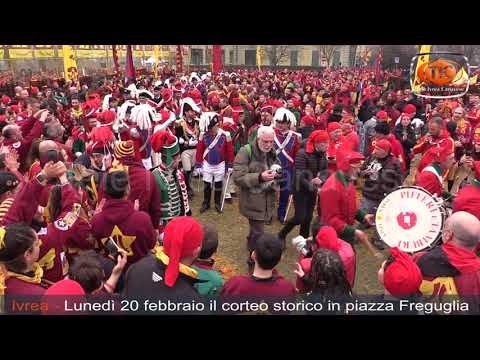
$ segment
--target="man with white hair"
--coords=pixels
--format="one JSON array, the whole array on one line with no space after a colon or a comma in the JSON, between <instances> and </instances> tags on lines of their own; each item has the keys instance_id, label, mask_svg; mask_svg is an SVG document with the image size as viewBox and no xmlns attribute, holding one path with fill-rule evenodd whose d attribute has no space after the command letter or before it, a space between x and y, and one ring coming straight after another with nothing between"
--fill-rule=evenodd
<instances>
[{"instance_id":1,"label":"man with white hair","mask_svg":"<svg viewBox=\"0 0 480 360\"><path fill-rule=\"evenodd\" d=\"M72 86L69 88L69 92L70 96L73 95L79 94L78 93L78 88L76 86Z\"/></svg>"},{"instance_id":2,"label":"man with white hair","mask_svg":"<svg viewBox=\"0 0 480 360\"><path fill-rule=\"evenodd\" d=\"M23 89L21 86L17 86L14 88L15 96L15 103L18 103L19 100L22 100L21 91L22 93Z\"/></svg>"},{"instance_id":3,"label":"man with white hair","mask_svg":"<svg viewBox=\"0 0 480 360\"><path fill-rule=\"evenodd\" d=\"M23 100L28 98L29 97L29 93L28 90L24 89L20 92L20 96Z\"/></svg>"},{"instance_id":4,"label":"man with white hair","mask_svg":"<svg viewBox=\"0 0 480 360\"><path fill-rule=\"evenodd\" d=\"M450 295L463 297L464 296L470 296L466 300L473 300L471 297L480 295L480 259L476 253L479 244L480 232L480 221L473 215L463 211L459 211L450 216L445 223L442 234L443 244L435 247L426 253L420 253L415 256L416 262L422 273L423 281L420 289L422 294L432 296ZM479 311L478 300L476 300L474 311Z\"/></svg>"},{"instance_id":5,"label":"man with white hair","mask_svg":"<svg viewBox=\"0 0 480 360\"><path fill-rule=\"evenodd\" d=\"M20 94L23 89L21 86L16 86L14 89L16 96L19 96Z\"/></svg>"},{"instance_id":6,"label":"man with white hair","mask_svg":"<svg viewBox=\"0 0 480 360\"><path fill-rule=\"evenodd\" d=\"M247 237L247 247L250 255L255 248L255 243L258 238L264 231L264 224L272 219L273 213L275 206L276 192L280 190L277 181L282 176L275 170L281 168L279 160L274 147L274 139L275 135L274 128L263 126L258 129L256 140L247 144L241 148L235 157L233 171L233 179L235 183L240 189L239 205L241 214L247 218L249 222L249 233ZM252 259L248 256L248 265L253 266Z\"/></svg>"}]
</instances>

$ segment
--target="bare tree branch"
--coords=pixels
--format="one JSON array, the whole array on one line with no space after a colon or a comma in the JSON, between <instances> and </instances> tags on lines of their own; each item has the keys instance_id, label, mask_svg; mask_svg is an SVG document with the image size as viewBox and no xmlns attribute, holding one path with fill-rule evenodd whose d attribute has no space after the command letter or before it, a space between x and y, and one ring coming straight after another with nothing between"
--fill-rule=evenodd
<instances>
[{"instance_id":1,"label":"bare tree branch","mask_svg":"<svg viewBox=\"0 0 480 360\"><path fill-rule=\"evenodd\" d=\"M320 51L323 57L324 56L325 57L327 62L327 66L330 66L332 61L333 55L335 51L338 47L337 45L319 45Z\"/></svg>"},{"instance_id":2,"label":"bare tree branch","mask_svg":"<svg viewBox=\"0 0 480 360\"><path fill-rule=\"evenodd\" d=\"M280 51L280 53L278 57L278 63L282 63L284 60L288 59L288 45L283 45L285 46L281 46Z\"/></svg>"},{"instance_id":3,"label":"bare tree branch","mask_svg":"<svg viewBox=\"0 0 480 360\"><path fill-rule=\"evenodd\" d=\"M267 53L270 60L270 64L273 68L277 66L281 63L288 58L288 45L269 45L268 48Z\"/></svg>"}]
</instances>

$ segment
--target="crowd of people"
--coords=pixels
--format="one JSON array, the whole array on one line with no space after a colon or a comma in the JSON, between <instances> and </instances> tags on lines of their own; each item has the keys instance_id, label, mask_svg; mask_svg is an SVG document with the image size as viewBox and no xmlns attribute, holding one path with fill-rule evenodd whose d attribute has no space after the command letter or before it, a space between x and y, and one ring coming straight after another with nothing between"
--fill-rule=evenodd
<instances>
[{"instance_id":1,"label":"crowd of people","mask_svg":"<svg viewBox=\"0 0 480 360\"><path fill-rule=\"evenodd\" d=\"M391 74L385 73L381 85L371 68L337 68L318 71L244 70L214 74L204 71L182 75L164 71L156 78L150 75L127 81L101 78L84 83L54 79L39 87L18 81L0 94L0 225L0 295L81 295L142 297L257 296L294 298L298 294L313 294L323 298L353 299L357 260L355 246L365 246L374 259L384 260L377 276L385 291L381 298L397 301L441 294L468 296L480 293L480 260L477 255L480 232L480 97L472 93L457 99L419 98L406 86L388 81ZM447 220L437 247L411 256L394 247L385 260L385 244L375 231L375 214L384 197L403 185L420 187L452 208L453 214ZM239 210L250 226L245 243L248 274L235 276L225 282L215 270L213 257L222 238L213 224L200 224L195 215L213 210L223 217L224 206L235 206L238 197ZM286 237L298 225L300 235L292 240L299 253L295 285L275 270L287 245ZM278 220L283 226L278 235L267 232L264 226ZM198 176L203 183L203 194L193 192L192 179ZM202 196L201 208L191 208L192 197ZM442 291L430 284L449 278Z\"/></svg>"}]
</instances>

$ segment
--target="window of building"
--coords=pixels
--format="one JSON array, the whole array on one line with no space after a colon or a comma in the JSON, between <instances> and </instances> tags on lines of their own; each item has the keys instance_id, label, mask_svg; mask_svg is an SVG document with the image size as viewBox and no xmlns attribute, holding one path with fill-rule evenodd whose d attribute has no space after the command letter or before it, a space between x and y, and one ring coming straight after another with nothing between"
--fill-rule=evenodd
<instances>
[{"instance_id":1,"label":"window of building","mask_svg":"<svg viewBox=\"0 0 480 360\"><path fill-rule=\"evenodd\" d=\"M355 64L355 59L357 47L357 45L350 45L349 52L349 66L354 66Z\"/></svg>"},{"instance_id":2,"label":"window of building","mask_svg":"<svg viewBox=\"0 0 480 360\"><path fill-rule=\"evenodd\" d=\"M250 66L255 66L256 64L256 50L245 50L245 65Z\"/></svg>"},{"instance_id":3,"label":"window of building","mask_svg":"<svg viewBox=\"0 0 480 360\"><path fill-rule=\"evenodd\" d=\"M39 65L41 71L46 71L48 67L47 66L47 60L43 59L39 59L38 61Z\"/></svg>"},{"instance_id":4,"label":"window of building","mask_svg":"<svg viewBox=\"0 0 480 360\"><path fill-rule=\"evenodd\" d=\"M297 50L293 50L291 51L290 52L290 65L293 66L298 66L298 52Z\"/></svg>"},{"instance_id":5,"label":"window of building","mask_svg":"<svg viewBox=\"0 0 480 360\"><path fill-rule=\"evenodd\" d=\"M229 63L232 64L234 63L234 52L235 51L231 50L229 52Z\"/></svg>"},{"instance_id":6,"label":"window of building","mask_svg":"<svg viewBox=\"0 0 480 360\"><path fill-rule=\"evenodd\" d=\"M211 64L213 60L212 51L212 49L210 48L207 49L206 62L207 64Z\"/></svg>"},{"instance_id":7,"label":"window of building","mask_svg":"<svg viewBox=\"0 0 480 360\"><path fill-rule=\"evenodd\" d=\"M202 65L203 63L203 50L201 49L192 49L191 52L191 65Z\"/></svg>"},{"instance_id":8,"label":"window of building","mask_svg":"<svg viewBox=\"0 0 480 360\"><path fill-rule=\"evenodd\" d=\"M223 48L222 50L222 64L225 64L226 62L225 50Z\"/></svg>"},{"instance_id":9,"label":"window of building","mask_svg":"<svg viewBox=\"0 0 480 360\"><path fill-rule=\"evenodd\" d=\"M336 50L333 55L333 65L336 66L340 64L340 51Z\"/></svg>"},{"instance_id":10,"label":"window of building","mask_svg":"<svg viewBox=\"0 0 480 360\"><path fill-rule=\"evenodd\" d=\"M318 67L319 65L319 60L320 54L319 50L313 50L312 53L312 63L311 61L312 67Z\"/></svg>"}]
</instances>

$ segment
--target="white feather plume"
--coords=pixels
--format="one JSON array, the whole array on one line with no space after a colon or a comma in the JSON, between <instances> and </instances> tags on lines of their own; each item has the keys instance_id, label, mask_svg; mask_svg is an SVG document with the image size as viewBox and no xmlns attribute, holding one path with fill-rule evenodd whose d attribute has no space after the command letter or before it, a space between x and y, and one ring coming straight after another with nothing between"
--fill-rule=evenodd
<instances>
[{"instance_id":1,"label":"white feather plume","mask_svg":"<svg viewBox=\"0 0 480 360\"><path fill-rule=\"evenodd\" d=\"M200 81L200 78L199 78L197 73L196 72L192 72L190 76L190 81L191 83L193 79L197 79L195 80Z\"/></svg>"},{"instance_id":2,"label":"white feather plume","mask_svg":"<svg viewBox=\"0 0 480 360\"><path fill-rule=\"evenodd\" d=\"M127 87L128 88L126 89L130 91L130 96L133 98L137 99L137 96L138 90L135 84L131 83L133 84L131 84Z\"/></svg>"},{"instance_id":3,"label":"white feather plume","mask_svg":"<svg viewBox=\"0 0 480 360\"><path fill-rule=\"evenodd\" d=\"M131 118L133 122L137 124L138 128L141 130L147 130L151 128L153 119L157 117L156 111L148 104L141 104L143 105L138 105L133 108L131 112Z\"/></svg>"},{"instance_id":4,"label":"white feather plume","mask_svg":"<svg viewBox=\"0 0 480 360\"><path fill-rule=\"evenodd\" d=\"M201 112L201 110L195 103L192 98L188 97L181 100L181 106L180 113L182 117L183 115L183 113L184 105L187 104L196 112Z\"/></svg>"},{"instance_id":5,"label":"white feather plume","mask_svg":"<svg viewBox=\"0 0 480 360\"><path fill-rule=\"evenodd\" d=\"M124 102L119 108L117 114L117 119L121 121L125 121L126 117L126 114L129 108L132 108L136 106L132 103L127 101L128 102Z\"/></svg>"},{"instance_id":6,"label":"white feather plume","mask_svg":"<svg viewBox=\"0 0 480 360\"><path fill-rule=\"evenodd\" d=\"M109 102L112 97L112 96L113 95L109 94L105 96L103 100L102 106L102 110L104 111L109 110Z\"/></svg>"},{"instance_id":7,"label":"white feather plume","mask_svg":"<svg viewBox=\"0 0 480 360\"><path fill-rule=\"evenodd\" d=\"M278 108L274 114L272 124L273 122L274 127L276 127L276 122L278 121L282 121L285 114L290 123L290 127L295 129L296 123L296 118L294 114L289 110L285 108Z\"/></svg>"},{"instance_id":8,"label":"white feather plume","mask_svg":"<svg viewBox=\"0 0 480 360\"><path fill-rule=\"evenodd\" d=\"M206 132L208 131L208 127L211 121L211 120L214 116L218 116L219 115L215 112L205 112L201 114L199 122L199 128L201 132Z\"/></svg>"}]
</instances>

